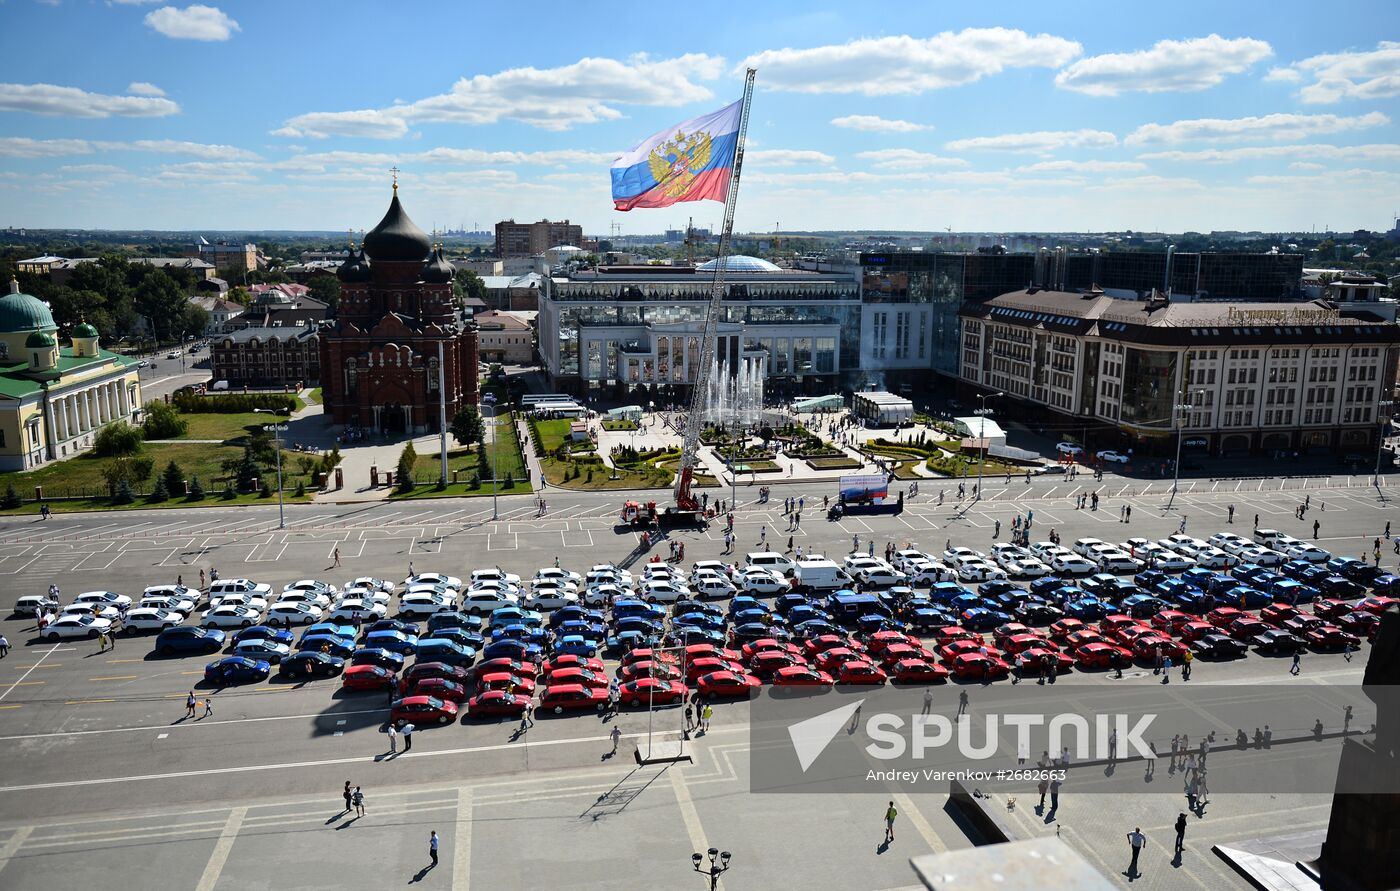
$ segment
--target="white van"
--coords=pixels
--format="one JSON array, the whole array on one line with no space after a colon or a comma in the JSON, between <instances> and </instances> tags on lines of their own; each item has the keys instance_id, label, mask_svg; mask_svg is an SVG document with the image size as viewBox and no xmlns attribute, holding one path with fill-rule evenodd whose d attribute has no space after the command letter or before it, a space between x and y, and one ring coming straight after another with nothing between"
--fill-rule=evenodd
<instances>
[{"instance_id":1,"label":"white van","mask_svg":"<svg viewBox=\"0 0 1400 891\"><path fill-rule=\"evenodd\" d=\"M212 391L227 391L229 388L229 383L226 379L213 382L209 389Z\"/></svg>"},{"instance_id":2,"label":"white van","mask_svg":"<svg viewBox=\"0 0 1400 891\"><path fill-rule=\"evenodd\" d=\"M793 574L796 568L795 562L779 552L751 552L746 555L746 563L745 568L761 568L775 571L785 576L789 576Z\"/></svg>"},{"instance_id":3,"label":"white van","mask_svg":"<svg viewBox=\"0 0 1400 891\"><path fill-rule=\"evenodd\" d=\"M800 560L796 562L794 573L796 584L795 591L826 592L852 587L854 581L837 563L825 558L819 557Z\"/></svg>"}]
</instances>

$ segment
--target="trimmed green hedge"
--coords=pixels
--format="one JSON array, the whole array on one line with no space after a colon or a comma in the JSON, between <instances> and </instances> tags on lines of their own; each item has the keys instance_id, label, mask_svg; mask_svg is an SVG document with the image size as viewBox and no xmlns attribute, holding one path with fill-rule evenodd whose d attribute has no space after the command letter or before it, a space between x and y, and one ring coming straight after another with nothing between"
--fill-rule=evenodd
<instances>
[{"instance_id":1,"label":"trimmed green hedge","mask_svg":"<svg viewBox=\"0 0 1400 891\"><path fill-rule=\"evenodd\" d=\"M299 401L293 394L272 393L197 394L188 391L175 393L170 402L183 413L245 413L260 409L295 411L299 406Z\"/></svg>"},{"instance_id":2,"label":"trimmed green hedge","mask_svg":"<svg viewBox=\"0 0 1400 891\"><path fill-rule=\"evenodd\" d=\"M806 463L812 468L816 470L847 469L854 469L862 467L862 463L847 456L837 457L819 457L806 459Z\"/></svg>"}]
</instances>

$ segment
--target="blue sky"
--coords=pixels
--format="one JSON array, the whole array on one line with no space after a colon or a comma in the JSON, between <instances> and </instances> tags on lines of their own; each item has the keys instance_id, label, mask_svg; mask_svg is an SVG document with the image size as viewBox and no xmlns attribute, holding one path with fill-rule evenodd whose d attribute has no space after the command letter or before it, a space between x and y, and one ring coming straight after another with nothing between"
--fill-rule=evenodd
<instances>
[{"instance_id":1,"label":"blue sky","mask_svg":"<svg viewBox=\"0 0 1400 891\"><path fill-rule=\"evenodd\" d=\"M0 0L0 226L184 229L357 229L373 227L388 200L390 166L399 166L402 199L421 226L489 228L497 219L570 218L597 234L620 222L623 234L719 223L721 206L710 201L620 214L611 210L607 168L613 156L652 132L738 98L746 61L760 69L736 225L743 231L875 228L978 231L1389 228L1400 207L1400 41L1400 6L1383 0L1332 4L1183 2L1141 14L1120 3L765 3L678 9L660 4L493 3L240 2L184 6L134 0Z\"/></svg>"}]
</instances>

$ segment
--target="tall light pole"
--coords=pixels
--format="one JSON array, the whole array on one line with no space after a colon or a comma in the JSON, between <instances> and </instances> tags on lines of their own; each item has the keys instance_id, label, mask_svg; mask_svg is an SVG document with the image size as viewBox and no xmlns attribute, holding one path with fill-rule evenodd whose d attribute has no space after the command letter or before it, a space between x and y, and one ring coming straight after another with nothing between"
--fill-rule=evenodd
<instances>
[{"instance_id":1,"label":"tall light pole","mask_svg":"<svg viewBox=\"0 0 1400 891\"><path fill-rule=\"evenodd\" d=\"M482 396L482 404L491 406L491 464L493 507L493 520L499 520L497 485L496 481L497 435L497 398L494 394L488 393Z\"/></svg>"},{"instance_id":2,"label":"tall light pole","mask_svg":"<svg viewBox=\"0 0 1400 891\"><path fill-rule=\"evenodd\" d=\"M1380 483L1379 476L1382 455L1386 438L1385 434L1389 424L1390 418L1387 410L1393 408L1394 404L1393 400L1383 400L1377 404L1379 425L1377 455L1372 484L1379 488Z\"/></svg>"},{"instance_id":3,"label":"tall light pole","mask_svg":"<svg viewBox=\"0 0 1400 891\"><path fill-rule=\"evenodd\" d=\"M986 408L986 400L1004 396L1004 391L990 394L977 394L977 398L981 401L981 407L977 410L980 420L979 438L980 442L980 456L976 500L981 500L982 494L983 470L987 454L987 448L985 440L985 419L990 410Z\"/></svg>"},{"instance_id":4,"label":"tall light pole","mask_svg":"<svg viewBox=\"0 0 1400 891\"><path fill-rule=\"evenodd\" d=\"M709 866L702 866L705 856L697 852L692 855L692 861L694 870L709 879L709 886L712 891L717 891L720 876L730 868L731 853L727 851L720 852L717 848L708 848Z\"/></svg>"},{"instance_id":5,"label":"tall light pole","mask_svg":"<svg viewBox=\"0 0 1400 891\"><path fill-rule=\"evenodd\" d=\"M285 517L283 497L282 467L280 457L280 433L284 426L275 422L271 425L264 425L264 431L270 429L274 432L275 440L277 476L277 491L279 510L279 529L285 529ZM266 413L276 415L276 412L270 409L254 409L254 413Z\"/></svg>"},{"instance_id":6,"label":"tall light pole","mask_svg":"<svg viewBox=\"0 0 1400 891\"><path fill-rule=\"evenodd\" d=\"M1177 441L1176 456L1173 468L1174 472L1174 479L1170 497L1166 510L1171 508L1178 490L1180 465L1183 437L1183 432L1186 420L1186 413L1191 411L1197 406L1190 404L1175 404L1173 408L1173 417L1177 430ZM1204 395L1204 391L1197 391L1196 395L1198 399Z\"/></svg>"}]
</instances>

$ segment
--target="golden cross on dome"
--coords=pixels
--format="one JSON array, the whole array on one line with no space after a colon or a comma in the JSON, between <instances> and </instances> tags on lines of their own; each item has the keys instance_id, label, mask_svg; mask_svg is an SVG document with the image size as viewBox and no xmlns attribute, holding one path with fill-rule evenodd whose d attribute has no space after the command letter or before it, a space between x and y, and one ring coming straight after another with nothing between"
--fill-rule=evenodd
<instances>
[{"instance_id":1,"label":"golden cross on dome","mask_svg":"<svg viewBox=\"0 0 1400 891\"><path fill-rule=\"evenodd\" d=\"M391 168L391 173L393 177L393 187L395 194L397 191L397 177L399 172L400 172L396 165Z\"/></svg>"}]
</instances>

